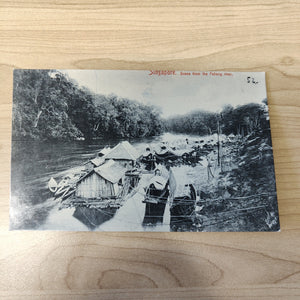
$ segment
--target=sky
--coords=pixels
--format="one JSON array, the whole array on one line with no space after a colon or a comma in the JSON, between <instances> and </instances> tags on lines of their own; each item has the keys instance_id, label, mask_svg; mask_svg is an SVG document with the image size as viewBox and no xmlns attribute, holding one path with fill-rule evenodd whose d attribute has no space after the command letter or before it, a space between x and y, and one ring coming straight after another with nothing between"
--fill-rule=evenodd
<instances>
[{"instance_id":1,"label":"sky","mask_svg":"<svg viewBox=\"0 0 300 300\"><path fill-rule=\"evenodd\" d=\"M146 104L150 104L160 107L162 112L162 117L167 117L185 114L195 110L205 110L213 112L219 112L227 103L233 106L242 105L248 103L259 103L266 98L265 76L265 72L212 72L206 71L206 75L199 71L176 71L176 75L150 75L152 71L124 70L60 70L64 73L77 82L80 86L84 86L96 93L107 95L114 94L121 98L126 98ZM232 75L224 75L228 73Z\"/></svg>"}]
</instances>

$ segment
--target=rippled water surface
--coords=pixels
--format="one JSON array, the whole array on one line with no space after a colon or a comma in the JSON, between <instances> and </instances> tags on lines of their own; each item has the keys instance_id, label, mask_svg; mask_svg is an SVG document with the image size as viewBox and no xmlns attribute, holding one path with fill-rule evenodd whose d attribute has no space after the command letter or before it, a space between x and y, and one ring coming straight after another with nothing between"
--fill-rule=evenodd
<instances>
[{"instance_id":1,"label":"rippled water surface","mask_svg":"<svg viewBox=\"0 0 300 300\"><path fill-rule=\"evenodd\" d=\"M47 183L51 177L58 178L62 177L71 168L79 166L95 156L97 152L106 146L114 147L121 141L120 139L83 141L53 142L23 141L12 141L11 174L11 202L10 217L11 229L36 229L43 225L49 216L49 212L53 210L55 204L47 187ZM147 144L165 139L167 135L149 138L129 140L132 145L140 152L144 150ZM167 138L173 138L169 134ZM77 222L75 218L73 222Z\"/></svg>"}]
</instances>

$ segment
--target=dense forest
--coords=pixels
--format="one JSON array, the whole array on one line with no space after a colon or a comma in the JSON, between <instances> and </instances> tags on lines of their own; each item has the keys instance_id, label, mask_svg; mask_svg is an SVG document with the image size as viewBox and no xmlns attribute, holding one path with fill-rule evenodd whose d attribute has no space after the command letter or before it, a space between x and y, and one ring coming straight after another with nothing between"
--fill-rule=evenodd
<instances>
[{"instance_id":1,"label":"dense forest","mask_svg":"<svg viewBox=\"0 0 300 300\"><path fill-rule=\"evenodd\" d=\"M215 113L203 111L195 111L190 114L172 117L168 119L162 119L160 111L157 107L142 104L133 100L121 98L115 95L107 95L96 94L85 88L80 86L61 72L53 70L15 70L14 75L13 133L13 138L18 139L24 138L29 139L47 140L58 139L62 140L83 138L88 139L106 136L124 138L153 136L158 135L165 131L190 134L205 135L218 132L246 136L259 129L269 129L266 111L266 100L261 104L252 103L241 106L235 108L229 105L223 108L222 113Z\"/></svg>"},{"instance_id":2,"label":"dense forest","mask_svg":"<svg viewBox=\"0 0 300 300\"><path fill-rule=\"evenodd\" d=\"M15 70L14 77L13 127L13 139L52 140L62 140L91 139L107 137L126 138L155 136L165 132L169 132L202 136L218 133L227 135L226 139L220 141L212 148L207 144L202 149L198 143L197 148L203 157L213 153L217 157L214 177L201 183L200 204L206 203L194 223L201 224L201 230L205 229L218 231L231 230L279 230L277 211L276 191L272 148L267 103L265 98L261 103L250 103L234 107L227 104L220 112L216 113L199 110L186 114L163 119L158 108L113 95L96 94L81 86L61 72L51 70ZM189 164L181 159L180 163ZM230 167L226 166L229 159Z\"/></svg>"},{"instance_id":3,"label":"dense forest","mask_svg":"<svg viewBox=\"0 0 300 300\"><path fill-rule=\"evenodd\" d=\"M125 137L141 137L157 135L161 133L163 129L163 124L161 119L159 110L152 106L147 106L132 100L120 98L114 95L105 96L96 94L83 87L78 86L76 82L68 78L62 73L57 71L41 70L15 70L14 75L13 132L13 138L18 139L39 139L46 140L59 139L63 140L70 139L78 139L83 138L88 139L107 136L124 138Z\"/></svg>"},{"instance_id":4,"label":"dense forest","mask_svg":"<svg viewBox=\"0 0 300 300\"><path fill-rule=\"evenodd\" d=\"M165 120L165 130L176 133L185 133L199 135L207 135L219 132L227 135L231 134L245 136L251 134L255 131L260 130L268 130L269 128L267 105L266 99L264 99L261 104L250 103L245 105L234 107L230 105L225 106L220 113L215 113L199 110L185 115L175 116Z\"/></svg>"}]
</instances>

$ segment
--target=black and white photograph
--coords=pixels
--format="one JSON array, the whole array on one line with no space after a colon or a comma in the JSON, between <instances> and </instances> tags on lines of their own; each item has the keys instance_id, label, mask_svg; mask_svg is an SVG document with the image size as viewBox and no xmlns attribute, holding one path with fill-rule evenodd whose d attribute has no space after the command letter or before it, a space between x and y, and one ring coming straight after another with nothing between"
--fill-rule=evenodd
<instances>
[{"instance_id":1,"label":"black and white photograph","mask_svg":"<svg viewBox=\"0 0 300 300\"><path fill-rule=\"evenodd\" d=\"M264 72L187 71L155 70L144 71L134 70L55 70L15 69L14 74L12 128L10 230L120 231L191 232L266 231L280 231L273 154L268 106Z\"/></svg>"}]
</instances>

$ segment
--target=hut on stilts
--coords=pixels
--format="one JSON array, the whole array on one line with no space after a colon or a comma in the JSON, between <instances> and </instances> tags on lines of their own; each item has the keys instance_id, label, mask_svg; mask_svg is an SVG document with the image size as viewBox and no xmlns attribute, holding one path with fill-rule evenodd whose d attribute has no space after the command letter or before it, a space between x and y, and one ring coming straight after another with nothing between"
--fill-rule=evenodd
<instances>
[{"instance_id":1,"label":"hut on stilts","mask_svg":"<svg viewBox=\"0 0 300 300\"><path fill-rule=\"evenodd\" d=\"M114 161L128 170L132 169L136 166L136 162L139 157L139 155L134 147L127 141L123 141L114 147L109 153L105 155L105 160L114 160Z\"/></svg>"},{"instance_id":2,"label":"hut on stilts","mask_svg":"<svg viewBox=\"0 0 300 300\"><path fill-rule=\"evenodd\" d=\"M112 160L110 160L105 163L95 168L89 173L78 181L76 191L75 193L76 197L80 197L86 199L112 199L116 198L120 195L125 183L125 178L126 168L120 165Z\"/></svg>"},{"instance_id":3,"label":"hut on stilts","mask_svg":"<svg viewBox=\"0 0 300 300\"><path fill-rule=\"evenodd\" d=\"M84 176L77 182L75 194L74 198L89 204L93 203L93 204L97 203L102 207L107 207L112 205L117 206L121 206L125 196L130 192L132 188L136 186L139 180L139 173L134 169L138 155L136 151L132 145L126 141L117 145L112 149L101 156L91 161L95 166ZM95 164L95 160L101 160L101 165Z\"/></svg>"}]
</instances>

